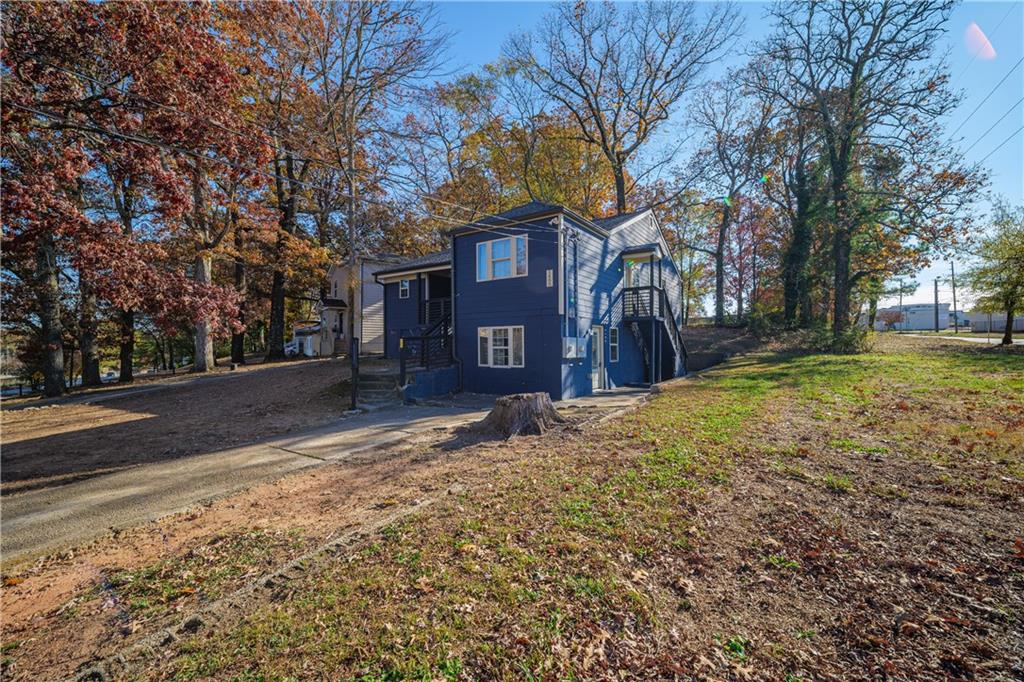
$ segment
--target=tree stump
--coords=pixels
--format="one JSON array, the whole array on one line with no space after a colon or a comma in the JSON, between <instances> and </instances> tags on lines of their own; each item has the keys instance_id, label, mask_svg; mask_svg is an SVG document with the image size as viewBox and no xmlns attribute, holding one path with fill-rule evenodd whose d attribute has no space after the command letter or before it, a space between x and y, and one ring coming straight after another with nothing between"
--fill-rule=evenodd
<instances>
[{"instance_id":1,"label":"tree stump","mask_svg":"<svg viewBox=\"0 0 1024 682\"><path fill-rule=\"evenodd\" d=\"M494 407L487 417L477 424L477 429L496 432L507 438L519 435L537 435L542 434L557 424L565 423L566 419L557 412L548 394L543 392L506 395L498 398Z\"/></svg>"}]
</instances>

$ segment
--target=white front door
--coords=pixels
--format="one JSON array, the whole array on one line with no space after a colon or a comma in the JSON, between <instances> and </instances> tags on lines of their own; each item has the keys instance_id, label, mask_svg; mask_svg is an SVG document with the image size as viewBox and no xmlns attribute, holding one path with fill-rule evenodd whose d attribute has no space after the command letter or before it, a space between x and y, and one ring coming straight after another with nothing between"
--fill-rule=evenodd
<instances>
[{"instance_id":1,"label":"white front door","mask_svg":"<svg viewBox=\"0 0 1024 682\"><path fill-rule=\"evenodd\" d=\"M592 390L598 390L603 388L604 358L603 327L595 324L592 328L591 340L592 338Z\"/></svg>"}]
</instances>

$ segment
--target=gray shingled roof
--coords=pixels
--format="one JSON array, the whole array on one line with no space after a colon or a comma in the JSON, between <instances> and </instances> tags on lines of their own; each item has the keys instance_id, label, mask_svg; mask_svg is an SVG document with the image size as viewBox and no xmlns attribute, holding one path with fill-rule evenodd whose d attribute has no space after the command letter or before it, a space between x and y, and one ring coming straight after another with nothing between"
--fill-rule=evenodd
<instances>
[{"instance_id":1,"label":"gray shingled roof","mask_svg":"<svg viewBox=\"0 0 1024 682\"><path fill-rule=\"evenodd\" d=\"M540 213L561 210L561 206L536 201L532 201L496 214L483 216L472 221L463 226L457 227L452 231L457 231L468 228L471 229L475 225L487 225L500 224L506 221L513 221L528 216Z\"/></svg>"},{"instance_id":2,"label":"gray shingled roof","mask_svg":"<svg viewBox=\"0 0 1024 682\"><path fill-rule=\"evenodd\" d=\"M461 227L454 228L453 233L465 229L471 229L475 226L498 225L506 221L513 221L533 215L564 210L569 210L559 205L536 201L532 201L499 213L481 217ZM592 224L605 231L611 231L649 209L645 208L633 212L609 217L589 220Z\"/></svg>"},{"instance_id":3,"label":"gray shingled roof","mask_svg":"<svg viewBox=\"0 0 1024 682\"><path fill-rule=\"evenodd\" d=\"M645 208L632 212L605 218L593 219L592 222L606 231L610 231L639 215L649 210Z\"/></svg>"},{"instance_id":4,"label":"gray shingled roof","mask_svg":"<svg viewBox=\"0 0 1024 682\"><path fill-rule=\"evenodd\" d=\"M441 251L405 261L381 270L375 272L374 274L378 276L393 273L418 270L447 265L451 265L451 249Z\"/></svg>"},{"instance_id":5,"label":"gray shingled roof","mask_svg":"<svg viewBox=\"0 0 1024 682\"><path fill-rule=\"evenodd\" d=\"M651 243L636 245L625 248L621 251L620 255L627 255L635 253L644 253L652 251L661 252L660 244L654 242Z\"/></svg>"}]
</instances>

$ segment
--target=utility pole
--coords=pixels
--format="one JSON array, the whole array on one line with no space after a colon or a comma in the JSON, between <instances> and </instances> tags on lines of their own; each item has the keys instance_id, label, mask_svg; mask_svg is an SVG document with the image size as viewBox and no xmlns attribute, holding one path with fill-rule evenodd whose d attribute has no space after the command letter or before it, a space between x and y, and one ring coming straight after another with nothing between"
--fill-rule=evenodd
<instances>
[{"instance_id":1,"label":"utility pole","mask_svg":"<svg viewBox=\"0 0 1024 682\"><path fill-rule=\"evenodd\" d=\"M959 325L957 311L956 292L955 269L954 262L951 260L950 264L951 268L951 278L953 302L954 328L956 334L958 334L959 329Z\"/></svg>"},{"instance_id":2,"label":"utility pole","mask_svg":"<svg viewBox=\"0 0 1024 682\"><path fill-rule=\"evenodd\" d=\"M934 326L936 334L940 331L939 326L939 303L938 278L935 278L934 283Z\"/></svg>"},{"instance_id":3,"label":"utility pole","mask_svg":"<svg viewBox=\"0 0 1024 682\"><path fill-rule=\"evenodd\" d=\"M905 326L904 322L903 301L902 303L903 295L903 281L901 277L899 280L899 308L900 316L898 324L899 324L899 331L904 331Z\"/></svg>"}]
</instances>

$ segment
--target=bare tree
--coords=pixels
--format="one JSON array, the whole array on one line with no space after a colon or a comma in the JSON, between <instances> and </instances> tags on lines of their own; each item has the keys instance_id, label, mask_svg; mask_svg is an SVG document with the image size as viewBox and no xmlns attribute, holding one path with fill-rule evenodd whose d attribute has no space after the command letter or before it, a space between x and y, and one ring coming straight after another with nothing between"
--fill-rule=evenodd
<instances>
[{"instance_id":1,"label":"bare tree","mask_svg":"<svg viewBox=\"0 0 1024 682\"><path fill-rule=\"evenodd\" d=\"M567 109L578 125L581 139L600 148L611 164L616 186L616 208L619 213L627 212L627 165L670 115L677 102L693 87L708 65L718 59L742 28L736 8L729 4L715 4L701 20L696 15L693 3L669 2L646 2L625 8L613 4L561 3L536 34L516 36L506 46L507 57L522 67L543 93Z\"/></svg>"},{"instance_id":2,"label":"bare tree","mask_svg":"<svg viewBox=\"0 0 1024 682\"><path fill-rule=\"evenodd\" d=\"M780 75L775 94L793 109L815 114L830 173L831 197L835 224L832 245L834 267L833 334L837 340L851 324L851 251L854 238L866 223L859 215L853 182L862 150L870 145L921 157L923 132L956 104L957 99L947 88L943 61L934 59L936 47L955 2L951 0L924 1L918 0L846 0L842 2L807 1L798 8L791 3L777 4L772 11L778 30L765 44L765 56L779 65ZM898 218L904 222L917 220L913 211L898 210ZM918 203L918 209L935 216L935 212ZM951 183L945 189L956 191Z\"/></svg>"},{"instance_id":3,"label":"bare tree","mask_svg":"<svg viewBox=\"0 0 1024 682\"><path fill-rule=\"evenodd\" d=\"M736 217L734 206L744 192L759 176L760 151L765 139L770 109L734 86L735 77L731 76L708 87L697 101L692 116L695 126L703 132L703 142L691 162L691 166L702 170L700 183L708 194L720 198L719 215L714 247L703 250L713 256L715 264L715 325L724 325L725 303L725 262L728 233Z\"/></svg>"},{"instance_id":4,"label":"bare tree","mask_svg":"<svg viewBox=\"0 0 1024 682\"><path fill-rule=\"evenodd\" d=\"M821 147L816 122L807 112L785 109L772 122L763 149L762 167L772 170L765 175L763 186L765 198L784 216L789 228L782 255L783 303L783 317L787 325L798 324L805 327L811 323L810 289L808 268L814 239L815 222L823 203L827 200L826 173L821 166Z\"/></svg>"},{"instance_id":5,"label":"bare tree","mask_svg":"<svg viewBox=\"0 0 1024 682\"><path fill-rule=\"evenodd\" d=\"M386 149L398 134L399 127L393 116L413 87L422 80L436 74L447 36L437 25L436 9L410 1L389 3L357 3L324 1L313 6L321 22L307 37L312 50L316 72L315 86L322 103L322 141L324 158L343 170L347 200L345 208L349 265L355 266L358 250L360 185L372 179L368 157L376 148ZM354 300L356 283L353 266L348 287L349 301ZM355 314L349 316L349 338L355 338Z\"/></svg>"}]
</instances>

